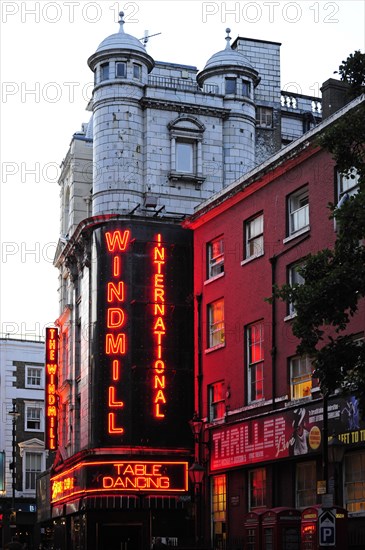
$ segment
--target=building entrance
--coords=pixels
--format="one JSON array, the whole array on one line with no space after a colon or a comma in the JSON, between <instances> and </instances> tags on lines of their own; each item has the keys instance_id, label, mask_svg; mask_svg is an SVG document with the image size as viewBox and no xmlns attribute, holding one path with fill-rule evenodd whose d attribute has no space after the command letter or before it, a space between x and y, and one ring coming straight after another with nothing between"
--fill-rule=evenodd
<instances>
[{"instance_id":1,"label":"building entrance","mask_svg":"<svg viewBox=\"0 0 365 550\"><path fill-rule=\"evenodd\" d=\"M140 550L142 547L142 526L138 525L114 524L104 524L100 526L100 533L98 546L99 550Z\"/></svg>"}]
</instances>

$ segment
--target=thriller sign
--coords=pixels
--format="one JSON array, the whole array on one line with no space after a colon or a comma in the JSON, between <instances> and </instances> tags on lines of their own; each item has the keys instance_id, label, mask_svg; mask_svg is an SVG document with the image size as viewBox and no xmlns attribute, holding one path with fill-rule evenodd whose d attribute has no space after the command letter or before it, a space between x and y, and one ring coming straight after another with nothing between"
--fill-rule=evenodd
<instances>
[{"instance_id":1,"label":"thriller sign","mask_svg":"<svg viewBox=\"0 0 365 550\"><path fill-rule=\"evenodd\" d=\"M45 353L45 358L46 362L45 367L45 449L54 450L57 448L57 422L58 408L56 392L57 391L58 369L58 329L54 328L46 328Z\"/></svg>"},{"instance_id":2,"label":"thriller sign","mask_svg":"<svg viewBox=\"0 0 365 550\"><path fill-rule=\"evenodd\" d=\"M113 461L81 462L74 467L58 475L51 478L51 502L55 503L78 496L93 495L100 495L143 492L152 493L179 493L188 491L188 462L130 461L120 461Z\"/></svg>"}]
</instances>

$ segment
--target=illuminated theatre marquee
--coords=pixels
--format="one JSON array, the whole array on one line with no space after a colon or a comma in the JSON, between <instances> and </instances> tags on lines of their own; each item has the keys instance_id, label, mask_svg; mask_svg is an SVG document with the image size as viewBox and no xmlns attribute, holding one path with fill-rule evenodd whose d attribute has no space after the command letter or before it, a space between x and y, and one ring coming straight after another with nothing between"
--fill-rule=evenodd
<instances>
[{"instance_id":1,"label":"illuminated theatre marquee","mask_svg":"<svg viewBox=\"0 0 365 550\"><path fill-rule=\"evenodd\" d=\"M188 491L188 464L184 462L121 461L97 461L88 463L82 462L61 474L51 478L51 502L55 503L77 497L95 494L113 494L146 492L150 493L169 492L181 493Z\"/></svg>"},{"instance_id":2,"label":"illuminated theatre marquee","mask_svg":"<svg viewBox=\"0 0 365 550\"><path fill-rule=\"evenodd\" d=\"M153 332L155 339L155 357L153 365L153 382L152 386L153 394L153 414L155 418L165 418L164 407L166 404L166 396L165 391L166 387L165 360L163 353L164 340L166 336L165 315L165 248L162 243L161 234L157 234L157 243L153 249L153 263L154 269L152 290L153 288Z\"/></svg>"},{"instance_id":3,"label":"illuminated theatre marquee","mask_svg":"<svg viewBox=\"0 0 365 550\"><path fill-rule=\"evenodd\" d=\"M57 448L57 417L58 413L57 398L56 394L57 390L58 370L58 330L55 328L46 328L46 339L45 344L46 348L45 353L46 366L45 371L45 406L46 410L45 419L45 449L54 450Z\"/></svg>"},{"instance_id":4,"label":"illuminated theatre marquee","mask_svg":"<svg viewBox=\"0 0 365 550\"><path fill-rule=\"evenodd\" d=\"M108 391L108 400L107 404L108 412L108 430L109 434L122 434L124 429L120 422L120 416L117 415L117 411L123 409L124 403L118 395L118 390L122 384L123 364L122 360L126 353L127 344L127 340L124 328L126 321L126 315L124 307L125 297L125 283L121 278L123 271L123 254L126 250L130 239L130 230L121 231L117 230L112 232L106 232L105 236L107 249L111 259L111 280L107 281L106 286L106 298L107 302L106 319L105 346L105 355L110 358L110 373Z\"/></svg>"}]
</instances>

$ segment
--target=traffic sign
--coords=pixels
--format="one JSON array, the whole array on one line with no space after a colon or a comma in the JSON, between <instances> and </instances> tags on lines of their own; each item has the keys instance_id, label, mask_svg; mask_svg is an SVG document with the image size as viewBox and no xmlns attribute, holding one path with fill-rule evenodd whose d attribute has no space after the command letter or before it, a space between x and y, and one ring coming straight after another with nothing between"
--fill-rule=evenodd
<instances>
[{"instance_id":1,"label":"traffic sign","mask_svg":"<svg viewBox=\"0 0 365 550\"><path fill-rule=\"evenodd\" d=\"M319 516L318 520L319 528L319 546L335 546L336 542L336 520L335 513L330 510L324 510Z\"/></svg>"}]
</instances>

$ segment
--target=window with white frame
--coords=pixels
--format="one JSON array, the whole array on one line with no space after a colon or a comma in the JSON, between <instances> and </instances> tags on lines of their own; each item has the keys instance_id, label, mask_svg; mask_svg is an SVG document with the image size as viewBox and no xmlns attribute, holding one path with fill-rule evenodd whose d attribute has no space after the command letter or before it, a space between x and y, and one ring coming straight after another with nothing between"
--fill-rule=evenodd
<instances>
[{"instance_id":1,"label":"window with white frame","mask_svg":"<svg viewBox=\"0 0 365 550\"><path fill-rule=\"evenodd\" d=\"M348 512L353 513L360 513L365 514L365 451L359 451L358 452L346 454L344 460L344 468L345 502Z\"/></svg>"},{"instance_id":2,"label":"window with white frame","mask_svg":"<svg viewBox=\"0 0 365 550\"><path fill-rule=\"evenodd\" d=\"M266 468L257 468L248 472L248 477L249 493L249 511L259 508L266 507Z\"/></svg>"},{"instance_id":3,"label":"window with white frame","mask_svg":"<svg viewBox=\"0 0 365 550\"><path fill-rule=\"evenodd\" d=\"M199 184L203 182L205 178L202 173L202 168L203 164L202 157L202 144L203 134L205 127L199 120L194 117L185 115L179 117L167 125L170 132L171 150L171 170L169 176L170 181L174 182L179 180L192 181Z\"/></svg>"},{"instance_id":4,"label":"window with white frame","mask_svg":"<svg viewBox=\"0 0 365 550\"><path fill-rule=\"evenodd\" d=\"M36 491L36 481L37 477L44 469L44 453L40 452L25 451L23 456L25 472L24 481L24 491Z\"/></svg>"},{"instance_id":5,"label":"window with white frame","mask_svg":"<svg viewBox=\"0 0 365 550\"><path fill-rule=\"evenodd\" d=\"M359 186L359 175L356 169L352 168L348 173L344 174L338 171L337 172L337 197L339 201L345 193L350 196L354 195L358 192Z\"/></svg>"},{"instance_id":6,"label":"window with white frame","mask_svg":"<svg viewBox=\"0 0 365 550\"><path fill-rule=\"evenodd\" d=\"M299 272L300 267L304 266L304 262L299 262L288 267L288 282L290 286L299 285L304 284L305 280L303 276ZM288 313L291 317L296 314L295 306L292 302L288 302Z\"/></svg>"},{"instance_id":7,"label":"window with white frame","mask_svg":"<svg viewBox=\"0 0 365 550\"><path fill-rule=\"evenodd\" d=\"M291 194L288 198L288 231L290 236L298 232L309 228L309 196L308 187L306 186L295 192Z\"/></svg>"},{"instance_id":8,"label":"window with white frame","mask_svg":"<svg viewBox=\"0 0 365 550\"><path fill-rule=\"evenodd\" d=\"M215 301L208 305L208 323L209 329L208 340L209 348L222 345L225 343L224 324L224 299L220 299Z\"/></svg>"},{"instance_id":9,"label":"window with white frame","mask_svg":"<svg viewBox=\"0 0 365 550\"><path fill-rule=\"evenodd\" d=\"M40 366L26 365L25 368L25 386L29 388L36 388L40 389L44 388L44 367Z\"/></svg>"},{"instance_id":10,"label":"window with white frame","mask_svg":"<svg viewBox=\"0 0 365 550\"><path fill-rule=\"evenodd\" d=\"M260 256L264 253L263 218L263 213L252 218L245 222L245 259L254 258Z\"/></svg>"},{"instance_id":11,"label":"window with white frame","mask_svg":"<svg viewBox=\"0 0 365 550\"><path fill-rule=\"evenodd\" d=\"M208 243L207 248L208 277L211 278L221 274L224 272L224 244L223 235L214 239Z\"/></svg>"},{"instance_id":12,"label":"window with white frame","mask_svg":"<svg viewBox=\"0 0 365 550\"><path fill-rule=\"evenodd\" d=\"M41 404L35 403L25 403L25 431L44 431L44 412L43 408Z\"/></svg>"},{"instance_id":13,"label":"window with white frame","mask_svg":"<svg viewBox=\"0 0 365 550\"><path fill-rule=\"evenodd\" d=\"M264 398L264 326L263 321L259 321L250 325L246 329L246 351L248 367L247 371L248 381L247 385L248 389L248 401L249 403L260 400Z\"/></svg>"},{"instance_id":14,"label":"window with white frame","mask_svg":"<svg viewBox=\"0 0 365 550\"><path fill-rule=\"evenodd\" d=\"M272 128L273 126L273 109L271 108L258 106L256 109L256 124L258 127L267 128Z\"/></svg>"},{"instance_id":15,"label":"window with white frame","mask_svg":"<svg viewBox=\"0 0 365 550\"><path fill-rule=\"evenodd\" d=\"M291 399L294 400L307 397L311 395L312 381L312 373L313 369L311 359L307 356L300 357L298 356L290 359L290 381Z\"/></svg>"},{"instance_id":16,"label":"window with white frame","mask_svg":"<svg viewBox=\"0 0 365 550\"><path fill-rule=\"evenodd\" d=\"M311 506L316 504L316 486L317 482L316 465L315 461L308 462L298 462L296 466L296 508Z\"/></svg>"},{"instance_id":17,"label":"window with white frame","mask_svg":"<svg viewBox=\"0 0 365 550\"><path fill-rule=\"evenodd\" d=\"M225 413L225 409L224 382L220 381L210 385L208 389L209 395L209 402L210 420L215 420L224 418Z\"/></svg>"}]
</instances>

